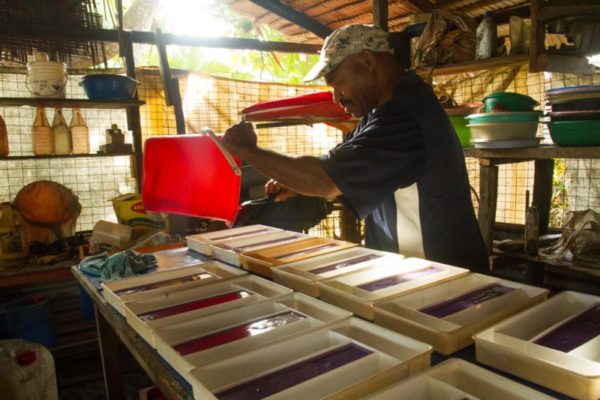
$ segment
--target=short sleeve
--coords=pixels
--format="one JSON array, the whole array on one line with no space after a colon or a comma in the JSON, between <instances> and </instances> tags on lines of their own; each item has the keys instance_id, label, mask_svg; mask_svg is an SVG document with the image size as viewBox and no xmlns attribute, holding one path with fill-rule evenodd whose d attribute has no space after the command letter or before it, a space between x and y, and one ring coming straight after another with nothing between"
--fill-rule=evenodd
<instances>
[{"instance_id":1,"label":"short sleeve","mask_svg":"<svg viewBox=\"0 0 600 400\"><path fill-rule=\"evenodd\" d=\"M389 104L373 111L363 119L350 139L340 144L320 158L321 165L342 192L340 200L350 207L359 218L364 218L388 196L392 195L397 189L407 187L415 183L423 173L425 162L425 140L416 120L408 113Z\"/></svg>"}]
</instances>

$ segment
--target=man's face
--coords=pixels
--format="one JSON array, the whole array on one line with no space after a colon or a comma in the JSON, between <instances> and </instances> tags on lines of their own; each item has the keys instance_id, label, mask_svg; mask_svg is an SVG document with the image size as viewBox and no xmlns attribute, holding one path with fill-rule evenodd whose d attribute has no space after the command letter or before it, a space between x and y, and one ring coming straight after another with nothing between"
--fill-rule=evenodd
<instances>
[{"instance_id":1,"label":"man's face","mask_svg":"<svg viewBox=\"0 0 600 400\"><path fill-rule=\"evenodd\" d=\"M365 115L377 105L377 96L375 82L374 72L365 61L367 54L364 52L349 56L334 69L325 76L326 82L333 90L333 97L334 101L342 106L346 112L352 114L354 117L359 118Z\"/></svg>"}]
</instances>

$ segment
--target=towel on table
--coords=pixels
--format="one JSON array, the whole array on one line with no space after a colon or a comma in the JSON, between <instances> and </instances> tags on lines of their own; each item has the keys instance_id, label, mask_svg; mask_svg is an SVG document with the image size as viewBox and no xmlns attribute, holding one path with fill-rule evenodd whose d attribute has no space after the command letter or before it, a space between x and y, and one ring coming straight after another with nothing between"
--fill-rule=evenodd
<instances>
[{"instance_id":1,"label":"towel on table","mask_svg":"<svg viewBox=\"0 0 600 400\"><path fill-rule=\"evenodd\" d=\"M150 254L142 254L131 250L127 250L110 256L105 252L92 256L84 258L80 263L79 269L84 272L94 276L99 276L104 281L110 281L132 276L140 273L155 266L157 263L156 257Z\"/></svg>"}]
</instances>

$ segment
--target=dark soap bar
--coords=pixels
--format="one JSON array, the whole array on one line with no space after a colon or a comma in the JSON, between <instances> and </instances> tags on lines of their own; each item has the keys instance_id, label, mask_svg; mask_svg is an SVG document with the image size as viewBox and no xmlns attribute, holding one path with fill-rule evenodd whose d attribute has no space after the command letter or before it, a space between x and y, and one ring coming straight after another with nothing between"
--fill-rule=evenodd
<instances>
[{"instance_id":1,"label":"dark soap bar","mask_svg":"<svg viewBox=\"0 0 600 400\"><path fill-rule=\"evenodd\" d=\"M210 278L215 276L207 272L202 272L196 274L175 278L158 282L147 284L142 285L130 288L115 292L116 295L121 296L128 294L136 293L155 289L194 281Z\"/></svg>"},{"instance_id":2,"label":"dark soap bar","mask_svg":"<svg viewBox=\"0 0 600 400\"><path fill-rule=\"evenodd\" d=\"M307 317L292 311L286 311L281 313L267 317L260 317L242 324L216 332L176 345L174 349L183 356L204 350L225 344L239 340L249 336L255 336L294 322L298 321Z\"/></svg>"},{"instance_id":3,"label":"dark soap bar","mask_svg":"<svg viewBox=\"0 0 600 400\"><path fill-rule=\"evenodd\" d=\"M348 364L372 353L371 351L353 343L351 343L340 347L319 355L246 382L215 395L221 400L259 400L277 393Z\"/></svg>"},{"instance_id":4,"label":"dark soap bar","mask_svg":"<svg viewBox=\"0 0 600 400\"><path fill-rule=\"evenodd\" d=\"M554 329L536 340L534 343L547 347L564 352L568 352L576 348L593 339L600 334L600 304L596 304L574 318L558 326Z\"/></svg>"},{"instance_id":5,"label":"dark soap bar","mask_svg":"<svg viewBox=\"0 0 600 400\"><path fill-rule=\"evenodd\" d=\"M380 255L370 253L370 254L363 255L339 262L331 264L314 269L308 271L308 272L319 275L328 272L335 270L339 270L364 262L381 257Z\"/></svg>"},{"instance_id":6,"label":"dark soap bar","mask_svg":"<svg viewBox=\"0 0 600 400\"><path fill-rule=\"evenodd\" d=\"M233 291L199 299L189 302L152 311L139 315L139 318L144 321L154 320L182 313L209 307L247 297L253 294L244 290L239 290L237 291Z\"/></svg>"},{"instance_id":7,"label":"dark soap bar","mask_svg":"<svg viewBox=\"0 0 600 400\"><path fill-rule=\"evenodd\" d=\"M371 292L381 290L386 288L392 286L416 279L418 279L441 271L437 268L433 267L428 267L426 268L408 273L396 275L365 283L357 286L357 288Z\"/></svg>"},{"instance_id":8,"label":"dark soap bar","mask_svg":"<svg viewBox=\"0 0 600 400\"><path fill-rule=\"evenodd\" d=\"M313 253L318 251L323 250L330 248L336 247L339 245L336 243L326 243L328 244L317 245L319 246L311 247L292 252L274 257L276 259L282 259L289 258L295 256Z\"/></svg>"},{"instance_id":9,"label":"dark soap bar","mask_svg":"<svg viewBox=\"0 0 600 400\"><path fill-rule=\"evenodd\" d=\"M515 290L514 288L498 284L492 284L458 296L437 304L420 309L420 312L431 315L438 318L442 318L477 305Z\"/></svg>"},{"instance_id":10,"label":"dark soap bar","mask_svg":"<svg viewBox=\"0 0 600 400\"><path fill-rule=\"evenodd\" d=\"M261 228L263 229L258 229L250 231L234 234L228 234L210 239L211 242L221 240L228 239L232 239L238 237L248 236L253 235L255 234L269 231L269 229L265 228Z\"/></svg>"}]
</instances>

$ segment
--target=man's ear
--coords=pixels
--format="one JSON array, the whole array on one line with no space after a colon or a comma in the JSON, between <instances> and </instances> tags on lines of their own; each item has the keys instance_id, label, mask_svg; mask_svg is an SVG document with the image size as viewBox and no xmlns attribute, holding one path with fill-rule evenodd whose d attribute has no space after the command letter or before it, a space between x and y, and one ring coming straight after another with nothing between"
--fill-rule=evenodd
<instances>
[{"instance_id":1,"label":"man's ear","mask_svg":"<svg viewBox=\"0 0 600 400\"><path fill-rule=\"evenodd\" d=\"M374 53L371 51L367 49L363 49L360 53L359 52L361 61L367 68L371 72L375 70L377 63L377 59Z\"/></svg>"}]
</instances>

